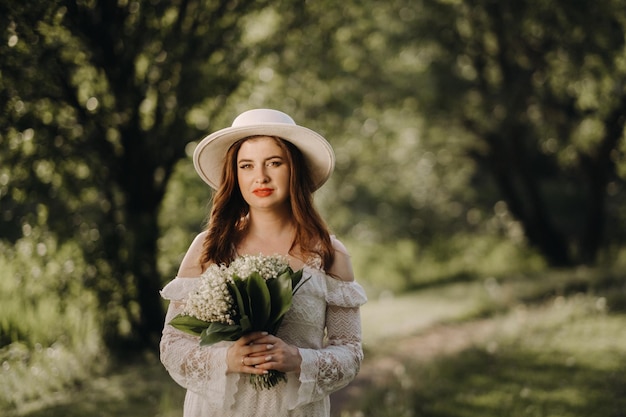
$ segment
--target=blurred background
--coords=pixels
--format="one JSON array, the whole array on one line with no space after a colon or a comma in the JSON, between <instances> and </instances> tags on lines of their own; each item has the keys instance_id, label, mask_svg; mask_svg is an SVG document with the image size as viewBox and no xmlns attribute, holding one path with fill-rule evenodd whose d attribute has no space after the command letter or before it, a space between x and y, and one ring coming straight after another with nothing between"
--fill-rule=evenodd
<instances>
[{"instance_id":1,"label":"blurred background","mask_svg":"<svg viewBox=\"0 0 626 417\"><path fill-rule=\"evenodd\" d=\"M205 223L212 193L194 172L190 157L202 135L230 125L236 114L254 107L282 109L299 123L323 134L335 148L338 166L330 182L316 194L316 202L332 230L350 249L358 281L366 287L370 301L362 310L366 359L357 381L333 396L333 416L471 416L626 416L626 187L626 4L621 0L345 0L341 1L137 0L28 1L6 0L0 4L0 414L8 416L182 416L183 389L174 384L158 362L158 344L166 307L157 292L173 277L188 245Z\"/></svg>"}]
</instances>

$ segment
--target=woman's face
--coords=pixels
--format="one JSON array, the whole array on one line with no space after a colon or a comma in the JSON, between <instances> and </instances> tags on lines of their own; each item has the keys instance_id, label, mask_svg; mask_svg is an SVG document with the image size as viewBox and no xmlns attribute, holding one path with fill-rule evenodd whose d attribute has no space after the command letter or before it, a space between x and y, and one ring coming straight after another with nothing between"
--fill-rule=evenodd
<instances>
[{"instance_id":1,"label":"woman's face","mask_svg":"<svg viewBox=\"0 0 626 417\"><path fill-rule=\"evenodd\" d=\"M287 202L289 195L290 168L284 151L276 142L274 138L267 136L261 136L246 140L241 146L237 155L237 177L242 196L251 208L262 208L266 209L283 207Z\"/></svg>"}]
</instances>

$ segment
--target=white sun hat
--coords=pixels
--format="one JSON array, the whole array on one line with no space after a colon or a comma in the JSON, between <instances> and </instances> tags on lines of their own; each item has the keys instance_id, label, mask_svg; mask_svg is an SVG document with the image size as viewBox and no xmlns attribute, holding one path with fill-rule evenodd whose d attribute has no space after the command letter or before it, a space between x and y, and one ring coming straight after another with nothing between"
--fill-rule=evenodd
<instances>
[{"instance_id":1,"label":"white sun hat","mask_svg":"<svg viewBox=\"0 0 626 417\"><path fill-rule=\"evenodd\" d=\"M236 117L231 126L217 131L203 138L195 149L193 157L194 167L201 178L213 189L217 189L220 185L225 156L230 146L239 140L251 136L276 136L295 145L302 152L312 178L315 190L321 187L329 178L334 168L335 162L335 156L332 147L324 137L312 130L296 124L290 116L280 111L269 109L254 109L245 112Z\"/></svg>"}]
</instances>

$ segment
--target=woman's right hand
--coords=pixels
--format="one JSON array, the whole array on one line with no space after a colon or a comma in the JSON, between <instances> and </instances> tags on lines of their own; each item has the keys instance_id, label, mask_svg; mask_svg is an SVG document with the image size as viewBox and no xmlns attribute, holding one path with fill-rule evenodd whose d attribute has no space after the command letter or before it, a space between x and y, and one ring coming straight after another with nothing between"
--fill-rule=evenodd
<instances>
[{"instance_id":1,"label":"woman's right hand","mask_svg":"<svg viewBox=\"0 0 626 417\"><path fill-rule=\"evenodd\" d=\"M255 341L267 336L268 332L254 332L243 336L230 346L227 352L227 362L228 372L237 372L262 375L268 371L261 369L255 367L271 360L271 357L261 354L266 351L270 351L274 346L270 344L255 344Z\"/></svg>"}]
</instances>

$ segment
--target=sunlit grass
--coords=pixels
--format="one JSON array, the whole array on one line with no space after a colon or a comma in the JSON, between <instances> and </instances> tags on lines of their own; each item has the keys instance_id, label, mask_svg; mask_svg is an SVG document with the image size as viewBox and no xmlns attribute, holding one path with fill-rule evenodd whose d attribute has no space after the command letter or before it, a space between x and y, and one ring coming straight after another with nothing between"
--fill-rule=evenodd
<instances>
[{"instance_id":1,"label":"sunlit grass","mask_svg":"<svg viewBox=\"0 0 626 417\"><path fill-rule=\"evenodd\" d=\"M110 374L106 377L96 377L85 380L81 388L67 391L53 404L45 407L36 408L9 415L11 416L50 417L105 417L120 416L135 417L139 416L162 417L181 417L184 393L183 389L174 383L156 358L152 356L144 359L134 364L124 364L112 369Z\"/></svg>"},{"instance_id":2,"label":"sunlit grass","mask_svg":"<svg viewBox=\"0 0 626 417\"><path fill-rule=\"evenodd\" d=\"M343 416L428 416L432 417L533 416L581 416L620 416L626 408L626 342L626 317L622 314L610 315L610 308L600 295L579 293L568 297L560 296L537 305L519 305L508 312L489 319L491 331L475 338L468 347L452 355L443 355L426 362L417 358L413 362L407 358L391 383L371 389L353 408L360 411L345 412ZM392 354L389 345L383 354Z\"/></svg>"},{"instance_id":3,"label":"sunlit grass","mask_svg":"<svg viewBox=\"0 0 626 417\"><path fill-rule=\"evenodd\" d=\"M70 245L58 248L52 239L28 239L24 238L13 247L0 246L0 304L2 308L0 319L1 340L0 351L0 409L21 409L36 403L43 403L88 377L106 362L101 345L95 313L93 296L82 287L80 280L85 272L76 255L80 250Z\"/></svg>"}]
</instances>

